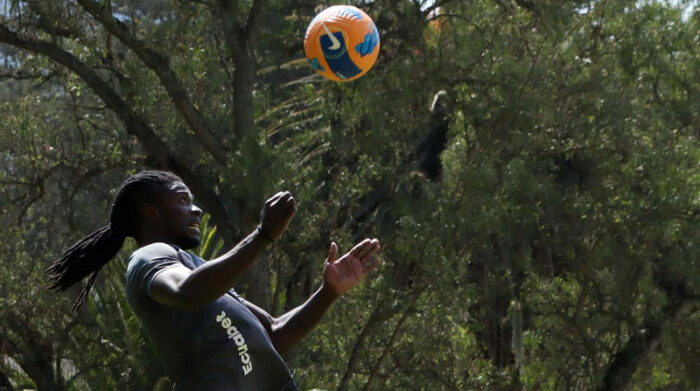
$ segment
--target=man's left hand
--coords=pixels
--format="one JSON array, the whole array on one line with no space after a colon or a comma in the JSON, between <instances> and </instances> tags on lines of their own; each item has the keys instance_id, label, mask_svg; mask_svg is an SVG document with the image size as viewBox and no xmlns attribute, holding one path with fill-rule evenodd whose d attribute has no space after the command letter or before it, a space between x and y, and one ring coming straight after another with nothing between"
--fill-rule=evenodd
<instances>
[{"instance_id":1,"label":"man's left hand","mask_svg":"<svg viewBox=\"0 0 700 391\"><path fill-rule=\"evenodd\" d=\"M381 261L374 257L380 249L379 241L376 239L366 239L357 244L347 253L340 258L336 259L338 248L335 242L332 243L329 254L324 266L323 275L323 279L324 287L328 288L337 295L341 295L358 284L367 273L378 266Z\"/></svg>"}]
</instances>

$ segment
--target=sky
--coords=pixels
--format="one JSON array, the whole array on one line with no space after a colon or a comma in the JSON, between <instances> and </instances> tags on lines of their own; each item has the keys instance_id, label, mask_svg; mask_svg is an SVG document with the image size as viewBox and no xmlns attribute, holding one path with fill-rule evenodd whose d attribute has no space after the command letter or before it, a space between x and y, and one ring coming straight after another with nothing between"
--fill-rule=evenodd
<instances>
[{"instance_id":1,"label":"sky","mask_svg":"<svg viewBox=\"0 0 700 391\"><path fill-rule=\"evenodd\" d=\"M422 6L422 10L424 10L429 7L435 3L435 0L426 0Z\"/></svg>"}]
</instances>

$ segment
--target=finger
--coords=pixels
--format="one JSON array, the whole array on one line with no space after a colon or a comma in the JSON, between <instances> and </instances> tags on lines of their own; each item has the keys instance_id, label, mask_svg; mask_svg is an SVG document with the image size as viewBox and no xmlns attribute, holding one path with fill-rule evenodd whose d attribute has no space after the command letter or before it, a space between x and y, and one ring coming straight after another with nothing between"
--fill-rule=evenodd
<instances>
[{"instance_id":1,"label":"finger","mask_svg":"<svg viewBox=\"0 0 700 391\"><path fill-rule=\"evenodd\" d=\"M364 255L360 259L363 264L371 262L371 261L381 248L381 247L377 241L370 246L370 250Z\"/></svg>"},{"instance_id":2,"label":"finger","mask_svg":"<svg viewBox=\"0 0 700 391\"><path fill-rule=\"evenodd\" d=\"M368 238L358 243L350 250L350 254L358 258L360 258L362 253L366 252L365 249L371 242Z\"/></svg>"},{"instance_id":3,"label":"finger","mask_svg":"<svg viewBox=\"0 0 700 391\"><path fill-rule=\"evenodd\" d=\"M287 206L292 209L296 211L296 201L294 197L292 195L287 201Z\"/></svg>"},{"instance_id":4,"label":"finger","mask_svg":"<svg viewBox=\"0 0 700 391\"><path fill-rule=\"evenodd\" d=\"M373 240L365 239L368 240L368 241L365 247L357 254L358 258L362 258L364 257L370 252L375 248L373 247L379 246L379 243L377 239L371 239Z\"/></svg>"},{"instance_id":5,"label":"finger","mask_svg":"<svg viewBox=\"0 0 700 391\"><path fill-rule=\"evenodd\" d=\"M327 258L326 263L332 263L334 262L337 255L338 249L337 244L334 242L332 242L330 248L329 253Z\"/></svg>"},{"instance_id":6,"label":"finger","mask_svg":"<svg viewBox=\"0 0 700 391\"><path fill-rule=\"evenodd\" d=\"M280 195L280 196L273 204L273 205L277 204L281 204L283 205L287 203L287 202L292 196L290 192L285 192Z\"/></svg>"},{"instance_id":7,"label":"finger","mask_svg":"<svg viewBox=\"0 0 700 391\"><path fill-rule=\"evenodd\" d=\"M275 201L276 200L283 196L286 193L283 191L281 191L277 193L272 197Z\"/></svg>"},{"instance_id":8,"label":"finger","mask_svg":"<svg viewBox=\"0 0 700 391\"><path fill-rule=\"evenodd\" d=\"M270 205L285 193L283 192L278 192L267 200L265 203L266 205Z\"/></svg>"}]
</instances>

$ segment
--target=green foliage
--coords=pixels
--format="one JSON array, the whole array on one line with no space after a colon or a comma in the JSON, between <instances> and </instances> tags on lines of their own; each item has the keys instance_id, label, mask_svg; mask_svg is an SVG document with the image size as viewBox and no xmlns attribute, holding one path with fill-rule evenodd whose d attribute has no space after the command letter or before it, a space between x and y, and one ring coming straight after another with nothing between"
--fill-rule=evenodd
<instances>
[{"instance_id":1,"label":"green foliage","mask_svg":"<svg viewBox=\"0 0 700 391\"><path fill-rule=\"evenodd\" d=\"M132 34L162 55L226 155L220 163L178 108L160 76L74 2L30 2L3 10L0 24L27 37L56 43L92 68L156 134L175 160L192 169L208 197L195 196L228 214L204 216L199 255L208 260L235 244L256 223L262 199L282 189L294 192L299 210L288 231L244 281L264 288L271 313L279 314L303 302L319 284L321 267L332 239L345 251L364 236L381 239L383 264L369 279L338 301L315 332L286 357L290 366L306 376L301 388L349 390L590 389L680 390L700 388L698 328L700 157L698 17L661 2L519 2L442 2L441 25L429 24L419 2L393 1L360 2L380 28L382 47L377 65L366 76L352 83L331 83L313 76L300 51L303 32L316 11L304 2L270 1L263 11L254 51L255 81L251 94L255 118L253 138L236 133L234 75L241 70L227 47L222 21L212 4L182 1L108 2ZM45 290L43 270L66 246L105 223L113 190L130 172L162 164L121 116L73 71L41 55L6 44L0 47L0 225L3 272L0 276L0 369L19 387L59 390L167 389L171 386L126 302L123 284L128 254L136 247L132 241L101 273L88 304L77 315L68 311L78 288L59 296ZM438 145L440 175L432 178L422 167L429 142ZM41 20L50 20L73 35L51 34ZM429 108L437 91L446 92L433 113ZM241 2L241 12L249 12L252 2ZM626 365L619 357L634 352Z\"/></svg>"}]
</instances>

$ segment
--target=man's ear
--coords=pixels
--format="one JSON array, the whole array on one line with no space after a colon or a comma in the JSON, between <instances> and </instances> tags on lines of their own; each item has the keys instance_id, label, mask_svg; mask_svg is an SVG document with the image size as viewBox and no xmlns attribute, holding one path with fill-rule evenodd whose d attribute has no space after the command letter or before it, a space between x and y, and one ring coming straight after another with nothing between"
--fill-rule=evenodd
<instances>
[{"instance_id":1,"label":"man's ear","mask_svg":"<svg viewBox=\"0 0 700 391\"><path fill-rule=\"evenodd\" d=\"M140 211L143 223L151 225L160 219L160 214L158 209L155 204L143 203L141 206L141 211Z\"/></svg>"}]
</instances>

